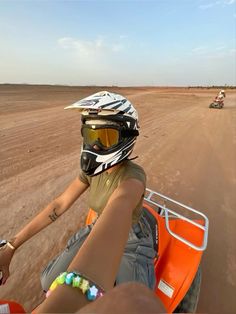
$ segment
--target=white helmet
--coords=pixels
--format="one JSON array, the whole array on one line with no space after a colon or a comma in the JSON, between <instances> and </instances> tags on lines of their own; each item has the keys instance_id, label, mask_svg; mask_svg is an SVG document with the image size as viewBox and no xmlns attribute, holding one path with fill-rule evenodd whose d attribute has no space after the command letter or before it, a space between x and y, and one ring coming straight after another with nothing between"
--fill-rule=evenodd
<instances>
[{"instance_id":1,"label":"white helmet","mask_svg":"<svg viewBox=\"0 0 236 314\"><path fill-rule=\"evenodd\" d=\"M221 96L226 97L225 92L226 91L222 90L219 92L219 96Z\"/></svg>"},{"instance_id":2,"label":"white helmet","mask_svg":"<svg viewBox=\"0 0 236 314\"><path fill-rule=\"evenodd\" d=\"M139 134L138 129L138 116L137 112L129 100L119 94L103 91L85 98L65 108L66 109L78 109L81 113L82 126L81 131L83 138L83 144L81 152L81 168L87 175L92 176L96 175L108 169L126 159L132 152L136 139ZM99 149L94 148L95 144Z\"/></svg>"}]
</instances>

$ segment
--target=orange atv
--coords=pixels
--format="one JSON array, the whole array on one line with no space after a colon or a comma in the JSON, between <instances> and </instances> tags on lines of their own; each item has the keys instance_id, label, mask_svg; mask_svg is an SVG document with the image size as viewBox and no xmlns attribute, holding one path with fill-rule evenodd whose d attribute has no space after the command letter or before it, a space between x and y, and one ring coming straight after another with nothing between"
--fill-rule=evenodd
<instances>
[{"instance_id":1,"label":"orange atv","mask_svg":"<svg viewBox=\"0 0 236 314\"><path fill-rule=\"evenodd\" d=\"M192 208L182 204L156 192L147 189L144 205L146 216L151 225L158 255L155 261L156 287L155 291L157 295L162 301L168 313L195 313L200 292L201 274L200 263L203 251L206 249L208 236L208 228L209 224L208 219L204 214Z\"/></svg>"},{"instance_id":2,"label":"orange atv","mask_svg":"<svg viewBox=\"0 0 236 314\"><path fill-rule=\"evenodd\" d=\"M208 218L202 213L192 208L171 199L147 188L143 204L145 216L151 228L157 255L154 261L155 268L156 284L155 293L162 301L168 313L195 313L200 292L201 274L200 263L203 251L206 250L208 234ZM0 300L0 314L2 306L8 307L8 312L3 313L24 313L24 309L14 302ZM94 211L90 209L86 220L86 224L90 224L98 217ZM194 215L194 219L189 217Z\"/></svg>"},{"instance_id":3,"label":"orange atv","mask_svg":"<svg viewBox=\"0 0 236 314\"><path fill-rule=\"evenodd\" d=\"M208 236L208 228L209 224L208 219L204 214L192 208L154 191L146 188L146 194L144 200L143 207L145 216L151 228L157 254L155 261L154 259L156 282L155 293L162 301L168 313L195 313L200 292L201 278L201 274L200 263L203 251L206 249ZM97 215L91 208L87 217L86 224L90 224L93 220L97 218Z\"/></svg>"}]
</instances>

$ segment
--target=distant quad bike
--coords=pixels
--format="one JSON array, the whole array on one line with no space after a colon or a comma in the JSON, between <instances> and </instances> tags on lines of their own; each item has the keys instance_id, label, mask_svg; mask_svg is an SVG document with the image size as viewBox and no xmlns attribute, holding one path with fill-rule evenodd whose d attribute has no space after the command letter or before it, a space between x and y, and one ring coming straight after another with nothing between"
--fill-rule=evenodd
<instances>
[{"instance_id":1,"label":"distant quad bike","mask_svg":"<svg viewBox=\"0 0 236 314\"><path fill-rule=\"evenodd\" d=\"M203 251L206 249L208 236L208 228L209 224L208 219L203 213L147 188L143 205L144 213L147 220L150 225L154 242L154 246L158 256L154 259L156 283L155 293L162 302L165 308L167 313L195 313L197 306L200 292L201 278L201 272L200 263ZM1 312L1 306L9 310L5 313L25 313L24 309L18 304L14 302L6 300L0 300L0 314ZM91 224L97 218L97 214L90 208L85 224ZM178 207L178 212L169 207ZM196 217L191 220L190 215Z\"/></svg>"},{"instance_id":2,"label":"distant quad bike","mask_svg":"<svg viewBox=\"0 0 236 314\"><path fill-rule=\"evenodd\" d=\"M209 106L209 108L222 109L224 106L224 101L222 100L215 99Z\"/></svg>"}]
</instances>

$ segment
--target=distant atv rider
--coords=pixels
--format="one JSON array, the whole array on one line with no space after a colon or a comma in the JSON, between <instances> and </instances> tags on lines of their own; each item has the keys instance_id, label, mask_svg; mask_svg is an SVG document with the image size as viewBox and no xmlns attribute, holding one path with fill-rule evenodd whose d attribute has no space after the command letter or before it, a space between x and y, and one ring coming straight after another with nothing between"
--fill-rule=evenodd
<instances>
[{"instance_id":1,"label":"distant atv rider","mask_svg":"<svg viewBox=\"0 0 236 314\"><path fill-rule=\"evenodd\" d=\"M138 117L137 112L129 100L117 94L104 91L89 96L65 108L66 109L74 109L80 112L82 123L81 132L83 139L80 161L81 169L78 177L74 179L64 192L43 209L38 215L10 240L0 240L0 271L2 275L2 284L4 284L9 276L9 269L10 263L16 249L67 211L76 200L89 188L88 202L90 207L98 213L98 221L102 212L119 212L119 219L123 219L123 228L117 232L117 237L128 234L125 250L120 253L122 257L118 273L114 284L119 284L123 282L134 281L141 282L153 290L155 285L154 266L153 261L156 253L153 248L153 241L149 225L143 216L143 209L142 205L146 184L146 176L143 169L128 158L132 152L139 132ZM54 258L42 272L41 282L44 292L48 290L51 284L58 275L66 270L92 229L94 224L81 228L70 238L64 251ZM93 272L99 281L99 276L96 275L99 271L99 265L95 260L90 263L89 268L93 268ZM111 248L104 246L101 240L97 249L107 253ZM112 214L108 215L112 231L112 224L116 223Z\"/></svg>"},{"instance_id":2,"label":"distant atv rider","mask_svg":"<svg viewBox=\"0 0 236 314\"><path fill-rule=\"evenodd\" d=\"M215 96L215 101L218 102L223 102L225 97L226 97L225 91L224 90L220 90L220 91L216 97Z\"/></svg>"}]
</instances>

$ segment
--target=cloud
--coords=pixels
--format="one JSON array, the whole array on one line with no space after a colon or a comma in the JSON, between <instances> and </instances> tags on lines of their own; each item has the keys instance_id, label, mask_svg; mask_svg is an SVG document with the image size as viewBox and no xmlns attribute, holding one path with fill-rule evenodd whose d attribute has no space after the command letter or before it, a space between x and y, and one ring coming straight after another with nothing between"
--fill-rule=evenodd
<instances>
[{"instance_id":1,"label":"cloud","mask_svg":"<svg viewBox=\"0 0 236 314\"><path fill-rule=\"evenodd\" d=\"M203 4L198 7L203 10L204 10L212 8L219 5L222 6L226 6L234 4L236 1L236 0L218 0L220 1L211 2L207 4Z\"/></svg>"},{"instance_id":2,"label":"cloud","mask_svg":"<svg viewBox=\"0 0 236 314\"><path fill-rule=\"evenodd\" d=\"M231 59L231 58L235 59L235 57L236 49L230 49L228 50L220 50L212 51L212 50L204 56L207 59Z\"/></svg>"},{"instance_id":3,"label":"cloud","mask_svg":"<svg viewBox=\"0 0 236 314\"><path fill-rule=\"evenodd\" d=\"M198 46L200 47L196 47L192 49L192 53L195 54L205 54L207 51L207 47L205 46Z\"/></svg>"},{"instance_id":4,"label":"cloud","mask_svg":"<svg viewBox=\"0 0 236 314\"><path fill-rule=\"evenodd\" d=\"M235 3L236 1L236 0L226 0L224 1L226 5L230 5Z\"/></svg>"},{"instance_id":5,"label":"cloud","mask_svg":"<svg viewBox=\"0 0 236 314\"><path fill-rule=\"evenodd\" d=\"M71 37L64 37L57 40L59 46L64 52L61 58L65 59L66 66L71 70L70 77L83 82L90 82L90 84L98 84L95 82L100 82L101 85L107 81L115 79L122 69L123 60L126 54L123 53L125 46L119 38L115 40L110 41L104 37L100 36L93 40L83 40Z\"/></svg>"},{"instance_id":6,"label":"cloud","mask_svg":"<svg viewBox=\"0 0 236 314\"><path fill-rule=\"evenodd\" d=\"M129 37L126 35L121 35L118 37L122 40L123 39L127 39Z\"/></svg>"},{"instance_id":7,"label":"cloud","mask_svg":"<svg viewBox=\"0 0 236 314\"><path fill-rule=\"evenodd\" d=\"M215 6L215 3L210 3L208 4L201 5L199 6L200 8L201 9L203 10L208 9L212 7Z\"/></svg>"},{"instance_id":8,"label":"cloud","mask_svg":"<svg viewBox=\"0 0 236 314\"><path fill-rule=\"evenodd\" d=\"M236 48L226 49L226 47L222 45L217 47L212 47L202 46L196 47L191 50L191 55L195 57L198 57L202 59L218 59L234 57L236 52Z\"/></svg>"},{"instance_id":9,"label":"cloud","mask_svg":"<svg viewBox=\"0 0 236 314\"><path fill-rule=\"evenodd\" d=\"M214 48L218 51L221 51L225 49L225 46L221 46Z\"/></svg>"},{"instance_id":10,"label":"cloud","mask_svg":"<svg viewBox=\"0 0 236 314\"><path fill-rule=\"evenodd\" d=\"M99 37L93 41L86 41L69 37L65 37L58 39L58 44L64 49L75 51L76 53L82 57L91 57L99 55L109 54L109 53L122 51L124 49L124 45L118 42L119 43L109 43L105 42L104 38L100 37Z\"/></svg>"}]
</instances>

